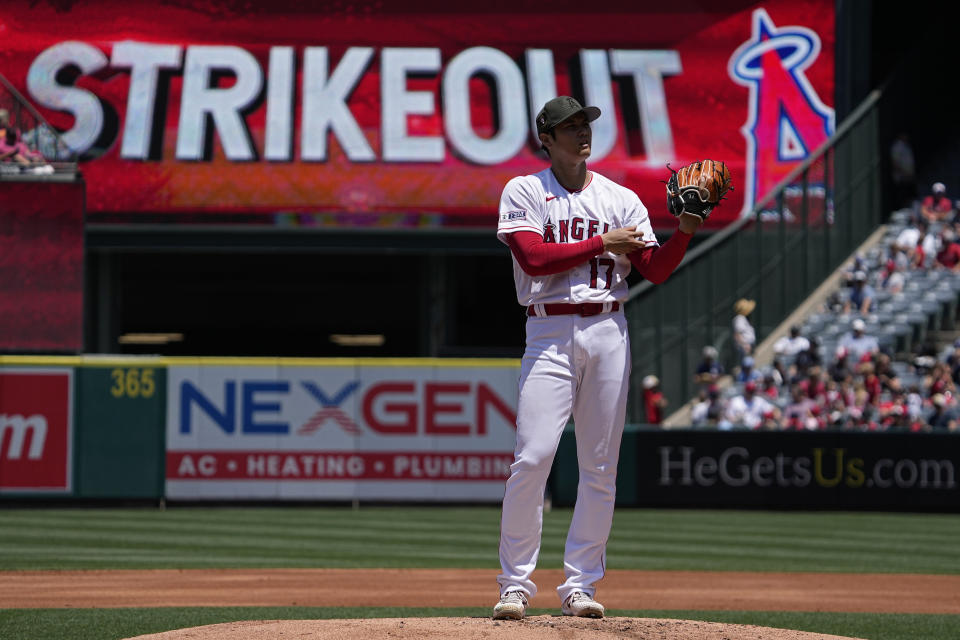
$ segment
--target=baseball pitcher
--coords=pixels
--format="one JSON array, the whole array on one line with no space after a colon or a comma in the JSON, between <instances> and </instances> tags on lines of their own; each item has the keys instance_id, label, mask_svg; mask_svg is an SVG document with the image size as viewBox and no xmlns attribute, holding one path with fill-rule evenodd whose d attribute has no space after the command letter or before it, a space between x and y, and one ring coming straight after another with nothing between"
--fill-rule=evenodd
<instances>
[{"instance_id":1,"label":"baseball pitcher","mask_svg":"<svg viewBox=\"0 0 960 640\"><path fill-rule=\"evenodd\" d=\"M564 551L565 582L557 588L564 615L600 618L605 608L594 599L596 582L604 576L605 550L613 517L616 471L625 415L631 359L627 325L622 309L628 294L627 276L633 267L652 282L662 283L682 260L691 237L729 187L729 173L724 164L705 160L673 172L667 184L667 206L679 221L678 229L662 247L654 235L646 208L634 192L587 168L586 161L591 151L591 122L602 115L597 107L584 107L573 98L563 95L547 102L536 118L538 136L552 166L536 174L517 177L508 182L500 200L498 236L511 250L518 303L526 308L526 346L520 373L515 456L503 501L499 553L502 571L498 577L501 596L493 611L493 619L522 619L537 588L531 578L540 550L544 489L563 429L572 415L575 426L579 469L579 488Z\"/></svg>"}]
</instances>

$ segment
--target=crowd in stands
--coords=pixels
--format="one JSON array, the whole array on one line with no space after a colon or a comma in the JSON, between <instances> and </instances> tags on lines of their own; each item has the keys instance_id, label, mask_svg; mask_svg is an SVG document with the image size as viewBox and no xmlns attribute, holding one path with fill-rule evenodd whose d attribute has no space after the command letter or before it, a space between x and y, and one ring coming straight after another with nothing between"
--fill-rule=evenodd
<instances>
[{"instance_id":1,"label":"crowd in stands","mask_svg":"<svg viewBox=\"0 0 960 640\"><path fill-rule=\"evenodd\" d=\"M950 292L951 329L957 331L957 303L960 298L960 214L939 181L909 210L899 211L880 246L871 249L871 256L858 255L845 269L843 282L818 311L824 322L797 325L774 343L772 362L757 367L749 318L754 301L740 300L735 304L733 330L736 365L728 378L714 345L704 347L693 377L700 391L689 416L694 427L733 429L960 432L960 338L943 348L929 337L911 344L908 351L901 351L891 334L878 335L890 324L892 301L899 300L904 310L937 283Z\"/></svg>"},{"instance_id":2,"label":"crowd in stands","mask_svg":"<svg viewBox=\"0 0 960 640\"><path fill-rule=\"evenodd\" d=\"M42 175L54 173L54 167L49 164L41 153L33 149L23 141L20 130L12 123L9 110L0 108L0 172L7 173L26 173Z\"/></svg>"}]
</instances>

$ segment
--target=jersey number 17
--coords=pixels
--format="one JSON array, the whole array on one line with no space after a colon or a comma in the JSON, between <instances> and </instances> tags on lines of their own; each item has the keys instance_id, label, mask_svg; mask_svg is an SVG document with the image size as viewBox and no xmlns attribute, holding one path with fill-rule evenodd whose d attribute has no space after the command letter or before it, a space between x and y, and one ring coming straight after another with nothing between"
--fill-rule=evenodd
<instances>
[{"instance_id":1,"label":"jersey number 17","mask_svg":"<svg viewBox=\"0 0 960 640\"><path fill-rule=\"evenodd\" d=\"M590 260L590 288L597 289L597 288L610 289L615 263L614 259L608 258L594 258ZM598 276L601 267L605 267L606 271L605 278L605 285L602 287L598 287Z\"/></svg>"}]
</instances>

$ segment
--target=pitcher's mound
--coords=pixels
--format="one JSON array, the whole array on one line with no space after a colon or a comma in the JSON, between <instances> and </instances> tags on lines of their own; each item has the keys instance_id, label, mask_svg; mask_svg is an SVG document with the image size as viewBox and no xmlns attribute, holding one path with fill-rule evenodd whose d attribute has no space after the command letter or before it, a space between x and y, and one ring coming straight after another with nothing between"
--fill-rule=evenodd
<instances>
[{"instance_id":1,"label":"pitcher's mound","mask_svg":"<svg viewBox=\"0 0 960 640\"><path fill-rule=\"evenodd\" d=\"M850 640L839 636L755 626L683 620L610 617L600 620L543 615L529 617L522 621L495 621L485 618L399 618L245 621L218 624L140 636L132 640L286 640L293 638L310 638L316 640L415 640L424 639L486 640L503 638L512 640L593 639L640 640Z\"/></svg>"}]
</instances>

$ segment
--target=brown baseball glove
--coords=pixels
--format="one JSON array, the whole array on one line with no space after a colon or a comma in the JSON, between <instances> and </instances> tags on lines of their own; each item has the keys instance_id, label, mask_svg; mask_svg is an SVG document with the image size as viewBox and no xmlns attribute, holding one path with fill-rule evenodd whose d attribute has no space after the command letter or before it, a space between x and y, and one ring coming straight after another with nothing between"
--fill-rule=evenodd
<instances>
[{"instance_id":1,"label":"brown baseball glove","mask_svg":"<svg viewBox=\"0 0 960 640\"><path fill-rule=\"evenodd\" d=\"M732 187L730 171L722 161L704 160L689 164L678 170L673 170L668 163L667 167L673 173L666 184L668 210L677 217L683 212L694 214L706 219L714 208Z\"/></svg>"}]
</instances>

